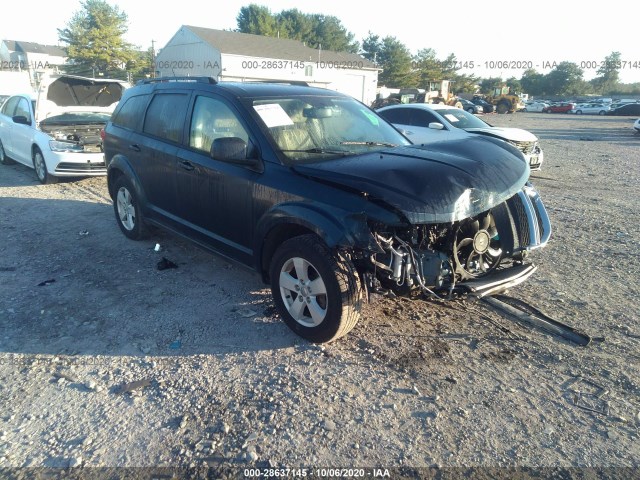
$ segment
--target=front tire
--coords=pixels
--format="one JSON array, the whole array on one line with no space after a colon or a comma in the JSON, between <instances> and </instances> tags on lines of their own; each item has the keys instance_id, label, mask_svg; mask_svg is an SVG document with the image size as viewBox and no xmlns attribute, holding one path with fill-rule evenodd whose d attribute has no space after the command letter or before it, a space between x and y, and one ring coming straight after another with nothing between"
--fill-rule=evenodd
<instances>
[{"instance_id":1,"label":"front tire","mask_svg":"<svg viewBox=\"0 0 640 480\"><path fill-rule=\"evenodd\" d=\"M125 236L133 240L139 240L144 238L145 230L139 202L137 197L135 191L126 177L122 176L116 181L115 188L114 211L118 225Z\"/></svg>"},{"instance_id":2,"label":"front tire","mask_svg":"<svg viewBox=\"0 0 640 480\"><path fill-rule=\"evenodd\" d=\"M35 146L33 153L33 161L34 167L38 180L43 184L53 184L58 183L58 178L51 175L48 171L44 157L40 149Z\"/></svg>"},{"instance_id":3,"label":"front tire","mask_svg":"<svg viewBox=\"0 0 640 480\"><path fill-rule=\"evenodd\" d=\"M270 276L272 295L277 308L285 322L296 334L312 342L319 343L327 342L340 338L353 329L359 320L362 304L362 293L358 277L351 261L339 253L333 253L316 235L310 234L289 239L277 249L272 258L270 268Z\"/></svg>"},{"instance_id":4,"label":"front tire","mask_svg":"<svg viewBox=\"0 0 640 480\"><path fill-rule=\"evenodd\" d=\"M500 114L505 114L509 112L510 108L510 104L507 102L503 102L505 101L498 103L497 108L497 113Z\"/></svg>"}]
</instances>

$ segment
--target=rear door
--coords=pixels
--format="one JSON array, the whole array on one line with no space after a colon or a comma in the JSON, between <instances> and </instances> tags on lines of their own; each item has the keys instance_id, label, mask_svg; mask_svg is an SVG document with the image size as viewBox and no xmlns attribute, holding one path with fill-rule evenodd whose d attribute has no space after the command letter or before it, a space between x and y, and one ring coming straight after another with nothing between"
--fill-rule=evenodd
<instances>
[{"instance_id":1,"label":"rear door","mask_svg":"<svg viewBox=\"0 0 640 480\"><path fill-rule=\"evenodd\" d=\"M0 118L0 139L2 142L6 155L18 161L23 161L17 157L13 151L13 129L15 124L12 118L20 98L19 96L13 96L6 100L2 107Z\"/></svg>"},{"instance_id":2,"label":"rear door","mask_svg":"<svg viewBox=\"0 0 640 480\"><path fill-rule=\"evenodd\" d=\"M154 94L149 102L142 127L142 132L136 131L131 134L129 148L131 152L130 158L138 175L147 199L148 215L162 221L167 219L174 220L178 210L178 205L176 193L176 168L177 154L183 139L183 133L190 96L190 91L171 90L170 92L161 91Z\"/></svg>"},{"instance_id":3,"label":"rear door","mask_svg":"<svg viewBox=\"0 0 640 480\"><path fill-rule=\"evenodd\" d=\"M21 116L26 118L29 123L28 125L14 123L11 134L12 138L12 153L15 159L30 165L32 164L31 148L35 131L35 122L31 103L27 98L21 97L18 102L13 116Z\"/></svg>"}]
</instances>

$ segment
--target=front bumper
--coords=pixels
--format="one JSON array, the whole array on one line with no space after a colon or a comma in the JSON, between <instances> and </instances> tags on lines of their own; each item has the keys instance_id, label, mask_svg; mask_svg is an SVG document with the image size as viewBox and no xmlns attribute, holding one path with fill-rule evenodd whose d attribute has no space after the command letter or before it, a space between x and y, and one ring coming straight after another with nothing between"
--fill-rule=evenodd
<instances>
[{"instance_id":1,"label":"front bumper","mask_svg":"<svg viewBox=\"0 0 640 480\"><path fill-rule=\"evenodd\" d=\"M107 172L104 153L62 152L56 152L50 151L46 159L48 172L57 177L90 176L104 176Z\"/></svg>"}]
</instances>

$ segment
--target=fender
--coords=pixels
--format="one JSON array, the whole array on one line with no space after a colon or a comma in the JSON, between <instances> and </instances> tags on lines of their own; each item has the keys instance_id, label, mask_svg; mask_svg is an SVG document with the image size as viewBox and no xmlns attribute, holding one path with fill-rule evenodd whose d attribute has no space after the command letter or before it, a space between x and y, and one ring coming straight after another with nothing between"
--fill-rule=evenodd
<instances>
[{"instance_id":1,"label":"fender","mask_svg":"<svg viewBox=\"0 0 640 480\"><path fill-rule=\"evenodd\" d=\"M295 229L299 231L308 230L318 235L329 248L340 247L366 249L377 252L379 248L372 235L367 222L367 216L363 213L355 213L325 205L320 206L313 203L292 202L277 205L263 215L257 224L254 236L254 246L256 271L264 273L267 268L272 253L281 242L293 236L285 232Z\"/></svg>"}]
</instances>

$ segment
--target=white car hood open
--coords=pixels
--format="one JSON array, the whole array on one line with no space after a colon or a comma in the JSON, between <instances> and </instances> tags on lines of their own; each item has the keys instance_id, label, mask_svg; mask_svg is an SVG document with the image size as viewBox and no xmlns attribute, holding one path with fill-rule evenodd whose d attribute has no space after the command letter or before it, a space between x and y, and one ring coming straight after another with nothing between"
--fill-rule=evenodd
<instances>
[{"instance_id":1,"label":"white car hood open","mask_svg":"<svg viewBox=\"0 0 640 480\"><path fill-rule=\"evenodd\" d=\"M120 80L104 79L97 79L68 75L57 75L44 78L41 83L36 106L36 121L39 122L52 116L70 112L91 112L112 113L129 84Z\"/></svg>"},{"instance_id":2,"label":"white car hood open","mask_svg":"<svg viewBox=\"0 0 640 480\"><path fill-rule=\"evenodd\" d=\"M485 128L469 128L465 129L467 132L483 134L517 142L528 142L537 141L538 139L535 135L528 131L519 128L497 127L487 127Z\"/></svg>"}]
</instances>

